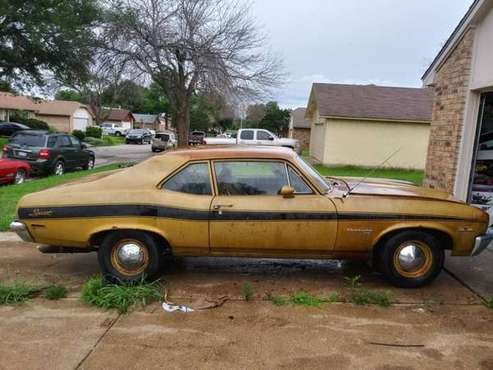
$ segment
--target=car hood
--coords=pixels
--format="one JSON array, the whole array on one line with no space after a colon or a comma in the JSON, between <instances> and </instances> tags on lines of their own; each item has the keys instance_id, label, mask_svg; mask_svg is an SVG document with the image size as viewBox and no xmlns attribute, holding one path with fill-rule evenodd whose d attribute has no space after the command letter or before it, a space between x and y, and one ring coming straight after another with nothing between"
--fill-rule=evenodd
<instances>
[{"instance_id":1,"label":"car hood","mask_svg":"<svg viewBox=\"0 0 493 370\"><path fill-rule=\"evenodd\" d=\"M355 189L350 193L352 194L378 196L391 196L430 199L448 201L456 203L464 203L446 192L428 188L417 186L411 182L397 180L374 178L341 177L326 177L329 179L338 181L338 187L345 190L346 188L344 181L348 183L349 187Z\"/></svg>"}]
</instances>

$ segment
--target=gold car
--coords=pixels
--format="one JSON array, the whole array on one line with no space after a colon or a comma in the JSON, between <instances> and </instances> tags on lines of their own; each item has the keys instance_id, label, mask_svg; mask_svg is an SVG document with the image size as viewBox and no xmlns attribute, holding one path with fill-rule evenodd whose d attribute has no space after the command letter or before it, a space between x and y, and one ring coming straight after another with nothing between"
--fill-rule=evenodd
<instances>
[{"instance_id":1,"label":"gold car","mask_svg":"<svg viewBox=\"0 0 493 370\"><path fill-rule=\"evenodd\" d=\"M324 178L290 149L231 146L208 149L179 150L157 156L132 167L93 176L23 197L18 205L18 220L10 226L25 240L59 247L63 251L97 251L102 272L113 281L133 281L158 275L164 255L189 256L225 256L339 259L354 258L371 260L391 283L403 287L417 287L432 281L442 269L445 250L450 250L452 256L477 255L488 246L493 236L488 230L488 214L453 198L446 193L414 186L405 182L370 179L360 183L355 179Z\"/></svg>"}]
</instances>

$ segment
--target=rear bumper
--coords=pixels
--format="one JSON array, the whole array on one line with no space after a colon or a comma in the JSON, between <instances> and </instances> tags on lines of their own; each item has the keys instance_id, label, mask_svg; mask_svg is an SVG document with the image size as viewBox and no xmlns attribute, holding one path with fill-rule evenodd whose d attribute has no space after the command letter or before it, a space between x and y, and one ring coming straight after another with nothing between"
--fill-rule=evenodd
<instances>
[{"instance_id":1,"label":"rear bumper","mask_svg":"<svg viewBox=\"0 0 493 370\"><path fill-rule=\"evenodd\" d=\"M471 253L471 256L476 256L480 254L481 253L492 244L493 244L493 228L491 227L490 227L485 234L479 236L475 238L474 248L473 249Z\"/></svg>"},{"instance_id":2,"label":"rear bumper","mask_svg":"<svg viewBox=\"0 0 493 370\"><path fill-rule=\"evenodd\" d=\"M28 242L34 242L34 241L25 224L21 222L15 221L10 224L10 230L16 233L23 241Z\"/></svg>"}]
</instances>

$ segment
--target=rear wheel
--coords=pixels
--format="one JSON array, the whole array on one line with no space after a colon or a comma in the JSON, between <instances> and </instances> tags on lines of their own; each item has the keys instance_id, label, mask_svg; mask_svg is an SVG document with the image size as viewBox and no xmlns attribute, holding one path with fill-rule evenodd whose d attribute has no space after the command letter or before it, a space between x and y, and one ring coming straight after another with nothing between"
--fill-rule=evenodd
<instances>
[{"instance_id":1,"label":"rear wheel","mask_svg":"<svg viewBox=\"0 0 493 370\"><path fill-rule=\"evenodd\" d=\"M63 175L65 170L64 163L62 160L57 160L53 168L53 174L57 176L59 176Z\"/></svg>"},{"instance_id":2,"label":"rear wheel","mask_svg":"<svg viewBox=\"0 0 493 370\"><path fill-rule=\"evenodd\" d=\"M396 286L406 288L413 288L422 286L427 284L434 280L442 270L444 261L444 251L436 237L429 233L418 231L405 231L393 236L385 242L379 254L379 264L381 271L389 282Z\"/></svg>"},{"instance_id":3,"label":"rear wheel","mask_svg":"<svg viewBox=\"0 0 493 370\"><path fill-rule=\"evenodd\" d=\"M18 169L15 174L14 180L14 184L20 184L24 182L26 178L26 171L23 169Z\"/></svg>"},{"instance_id":4,"label":"rear wheel","mask_svg":"<svg viewBox=\"0 0 493 370\"><path fill-rule=\"evenodd\" d=\"M98 251L98 258L101 270L107 280L115 282L138 282L148 278L152 279L158 274L162 260L162 251L152 236L145 232L129 230L112 232L105 237Z\"/></svg>"}]
</instances>

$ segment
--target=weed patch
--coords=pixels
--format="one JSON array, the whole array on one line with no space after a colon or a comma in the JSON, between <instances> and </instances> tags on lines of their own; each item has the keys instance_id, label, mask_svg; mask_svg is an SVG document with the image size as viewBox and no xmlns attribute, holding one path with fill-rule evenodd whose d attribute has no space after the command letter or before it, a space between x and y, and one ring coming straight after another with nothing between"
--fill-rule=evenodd
<instances>
[{"instance_id":1,"label":"weed patch","mask_svg":"<svg viewBox=\"0 0 493 370\"><path fill-rule=\"evenodd\" d=\"M341 301L341 298L338 292L333 292L329 294L326 300L327 302L331 303L335 303Z\"/></svg>"},{"instance_id":2,"label":"weed patch","mask_svg":"<svg viewBox=\"0 0 493 370\"><path fill-rule=\"evenodd\" d=\"M148 283L142 282L130 284L131 283L121 284L112 284L104 282L100 276L96 276L89 279L84 285L82 289L82 299L85 303L105 309L116 309L120 313L127 313L131 307L138 305L144 306L153 301L158 301L162 298L161 291L161 287L158 282Z\"/></svg>"},{"instance_id":3,"label":"weed patch","mask_svg":"<svg viewBox=\"0 0 493 370\"><path fill-rule=\"evenodd\" d=\"M323 301L318 297L312 295L306 292L302 291L303 292L298 292L291 296L291 301L293 304L306 306L319 307Z\"/></svg>"},{"instance_id":4,"label":"weed patch","mask_svg":"<svg viewBox=\"0 0 493 370\"><path fill-rule=\"evenodd\" d=\"M485 306L490 309L493 309L493 297L491 297L485 300Z\"/></svg>"},{"instance_id":5,"label":"weed patch","mask_svg":"<svg viewBox=\"0 0 493 370\"><path fill-rule=\"evenodd\" d=\"M63 286L59 285L50 285L45 289L43 293L43 297L49 300L58 300L66 297L68 292L67 288Z\"/></svg>"},{"instance_id":6,"label":"weed patch","mask_svg":"<svg viewBox=\"0 0 493 370\"><path fill-rule=\"evenodd\" d=\"M247 301L252 301L254 297L254 289L251 283L249 282L245 282L242 287L242 295L246 302Z\"/></svg>"},{"instance_id":7,"label":"weed patch","mask_svg":"<svg viewBox=\"0 0 493 370\"><path fill-rule=\"evenodd\" d=\"M287 301L286 300L283 296L278 295L274 295L269 297L272 303L276 306L282 306L286 305Z\"/></svg>"},{"instance_id":8,"label":"weed patch","mask_svg":"<svg viewBox=\"0 0 493 370\"><path fill-rule=\"evenodd\" d=\"M39 292L39 289L24 283L18 282L10 284L4 284L0 283L0 305L10 305L23 303L33 297L35 293Z\"/></svg>"},{"instance_id":9,"label":"weed patch","mask_svg":"<svg viewBox=\"0 0 493 370\"><path fill-rule=\"evenodd\" d=\"M351 278L346 277L346 282L349 288L349 302L358 305L377 305L383 307L389 307L392 303L392 295L390 291L375 291L363 288L361 281L361 277L359 275Z\"/></svg>"}]
</instances>

